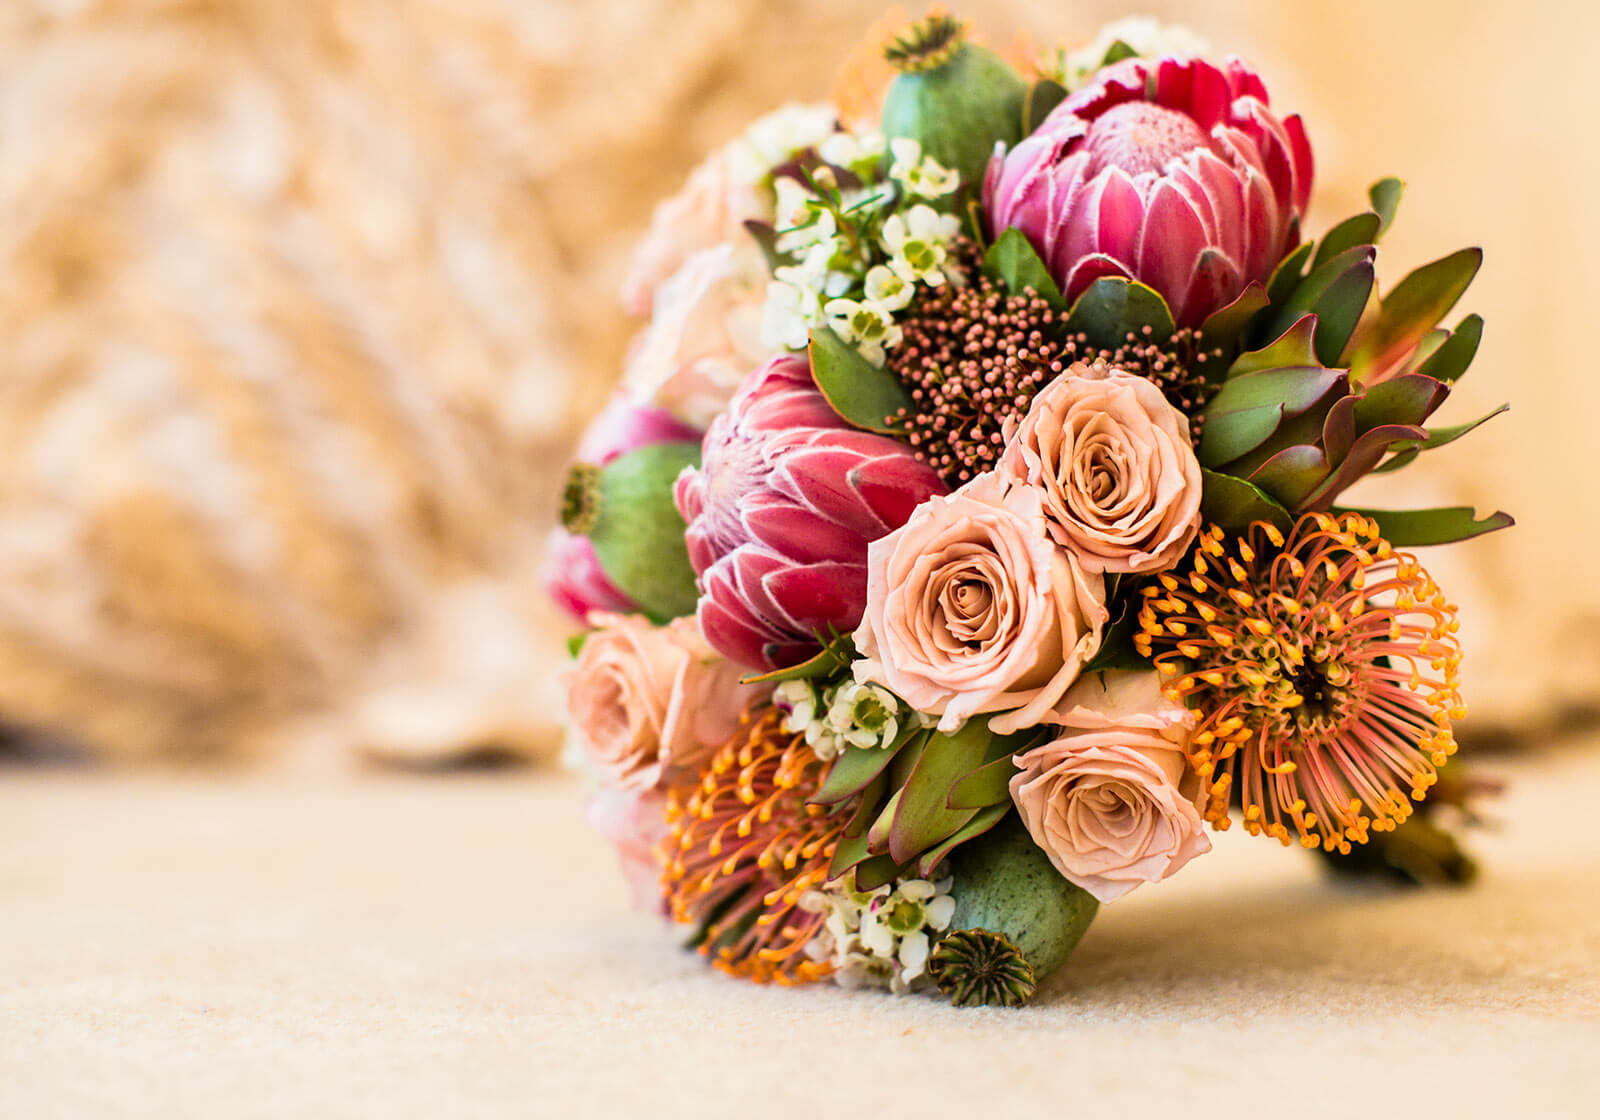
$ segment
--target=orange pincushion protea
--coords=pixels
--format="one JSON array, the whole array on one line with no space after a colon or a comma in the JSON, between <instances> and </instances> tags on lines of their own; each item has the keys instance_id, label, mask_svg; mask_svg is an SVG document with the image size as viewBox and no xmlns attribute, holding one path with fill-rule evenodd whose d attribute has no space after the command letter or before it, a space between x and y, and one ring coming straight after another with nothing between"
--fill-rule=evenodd
<instances>
[{"instance_id":1,"label":"orange pincushion protea","mask_svg":"<svg viewBox=\"0 0 1600 1120\"><path fill-rule=\"evenodd\" d=\"M1437 781L1437 771L1456 750L1451 721L1466 715L1457 684L1460 657L1455 608L1410 554L1394 552L1370 518L1306 514L1286 537L1264 521L1231 540L1216 526L1204 533L1187 564L1146 589L1136 644L1167 678L1165 693L1196 711L1197 725L1189 750L1190 764L1202 780L1202 811L1214 828L1227 828L1231 801L1242 805L1246 830L1291 842L1291 828L1304 846L1346 852L1376 831L1392 830Z\"/></svg>"},{"instance_id":2,"label":"orange pincushion protea","mask_svg":"<svg viewBox=\"0 0 1600 1120\"><path fill-rule=\"evenodd\" d=\"M804 911L798 905L805 892L822 885L842 830L851 817L847 807L808 804L830 767L807 746L803 735L784 731L782 712L770 707L747 715L747 726L715 754L700 783L688 796L669 796L664 882L673 919L701 926L700 949L720 970L764 983L796 984L820 980L832 971L831 964L806 957L805 947L823 926L824 914Z\"/></svg>"}]
</instances>

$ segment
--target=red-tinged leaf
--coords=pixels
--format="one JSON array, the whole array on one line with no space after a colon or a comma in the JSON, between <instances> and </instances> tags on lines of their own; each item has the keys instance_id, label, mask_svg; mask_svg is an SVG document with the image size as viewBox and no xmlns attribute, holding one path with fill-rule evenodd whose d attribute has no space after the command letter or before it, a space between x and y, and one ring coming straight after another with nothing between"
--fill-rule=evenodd
<instances>
[{"instance_id":1,"label":"red-tinged leaf","mask_svg":"<svg viewBox=\"0 0 1600 1120\"><path fill-rule=\"evenodd\" d=\"M1436 326L1459 300L1479 270L1482 260L1482 249L1470 248L1456 252L1422 267L1409 274L1382 300L1377 324L1370 337L1364 338L1355 359L1363 369L1384 370L1402 357Z\"/></svg>"},{"instance_id":2,"label":"red-tinged leaf","mask_svg":"<svg viewBox=\"0 0 1600 1120\"><path fill-rule=\"evenodd\" d=\"M1509 404L1503 404L1496 409L1476 420L1463 424L1428 430L1427 438L1421 442L1395 448L1396 453L1393 458L1375 469L1374 473L1386 473L1399 469L1412 461L1423 451L1438 448L1453 442L1495 417L1509 410Z\"/></svg>"},{"instance_id":3,"label":"red-tinged leaf","mask_svg":"<svg viewBox=\"0 0 1600 1120\"><path fill-rule=\"evenodd\" d=\"M1289 510L1295 509L1327 478L1331 468L1327 457L1321 449L1308 445L1297 445L1280 451L1250 475L1249 481Z\"/></svg>"},{"instance_id":4,"label":"red-tinged leaf","mask_svg":"<svg viewBox=\"0 0 1600 1120\"><path fill-rule=\"evenodd\" d=\"M1509 527L1515 524L1514 518L1501 511L1480 519L1472 507L1446 507L1422 510L1389 510L1349 507L1333 507L1332 513L1354 512L1378 522L1382 536L1396 547L1424 547L1461 541Z\"/></svg>"},{"instance_id":5,"label":"red-tinged leaf","mask_svg":"<svg viewBox=\"0 0 1600 1120\"><path fill-rule=\"evenodd\" d=\"M1420 425L1436 410L1448 395L1448 387L1430 378L1409 373L1375 385L1355 400L1355 423L1358 431L1367 431L1381 425Z\"/></svg>"},{"instance_id":6,"label":"red-tinged leaf","mask_svg":"<svg viewBox=\"0 0 1600 1120\"><path fill-rule=\"evenodd\" d=\"M973 811L949 809L950 792L961 777L987 762L986 751L993 737L987 726L987 719L970 719L960 730L948 735L936 733L929 736L921 756L897 796L899 800L892 825L886 835L890 855L901 863L908 862L920 853L951 835L970 820Z\"/></svg>"},{"instance_id":7,"label":"red-tinged leaf","mask_svg":"<svg viewBox=\"0 0 1600 1120\"><path fill-rule=\"evenodd\" d=\"M925 878L931 877L938 868L939 864L959 846L988 832L1001 822L1011 812L1012 806L1009 801L979 811L963 828L937 846L924 853L918 861L918 873Z\"/></svg>"},{"instance_id":8,"label":"red-tinged leaf","mask_svg":"<svg viewBox=\"0 0 1600 1120\"><path fill-rule=\"evenodd\" d=\"M1294 521L1280 503L1246 480L1208 470L1202 469L1204 487L1201 512L1204 519L1230 531L1241 531L1257 520L1269 522L1285 533L1291 530Z\"/></svg>"},{"instance_id":9,"label":"red-tinged leaf","mask_svg":"<svg viewBox=\"0 0 1600 1120\"><path fill-rule=\"evenodd\" d=\"M1480 345L1484 322L1480 316L1473 314L1465 317L1446 341L1416 371L1446 384L1452 384L1463 376L1473 360Z\"/></svg>"},{"instance_id":10,"label":"red-tinged leaf","mask_svg":"<svg viewBox=\"0 0 1600 1120\"><path fill-rule=\"evenodd\" d=\"M1244 353L1231 366L1227 375L1229 380L1262 370L1285 367L1314 366L1318 364L1313 343L1317 323L1314 315L1306 314L1270 342L1258 349Z\"/></svg>"},{"instance_id":11,"label":"red-tinged leaf","mask_svg":"<svg viewBox=\"0 0 1600 1120\"><path fill-rule=\"evenodd\" d=\"M815 804L827 805L836 804L859 792L885 772L897 755L917 736L925 733L914 725L902 730L888 747L873 749L851 748L844 751L835 759L819 788L810 800Z\"/></svg>"},{"instance_id":12,"label":"red-tinged leaf","mask_svg":"<svg viewBox=\"0 0 1600 1120\"><path fill-rule=\"evenodd\" d=\"M1336 496L1375 469L1395 444L1425 435L1424 429L1406 425L1384 425L1362 433L1357 439L1346 458L1337 467L1335 472L1295 508L1295 512L1326 510Z\"/></svg>"},{"instance_id":13,"label":"red-tinged leaf","mask_svg":"<svg viewBox=\"0 0 1600 1120\"><path fill-rule=\"evenodd\" d=\"M953 810L970 809L983 809L1010 800L1009 783L1012 776L1018 772L1012 755L1008 754L970 772L959 780L951 790L948 801L948 807Z\"/></svg>"},{"instance_id":14,"label":"red-tinged leaf","mask_svg":"<svg viewBox=\"0 0 1600 1120\"><path fill-rule=\"evenodd\" d=\"M1219 347L1226 353L1231 351L1238 342L1253 317L1268 305L1266 288L1260 281L1251 281L1235 299L1210 315L1200 327L1206 348Z\"/></svg>"}]
</instances>

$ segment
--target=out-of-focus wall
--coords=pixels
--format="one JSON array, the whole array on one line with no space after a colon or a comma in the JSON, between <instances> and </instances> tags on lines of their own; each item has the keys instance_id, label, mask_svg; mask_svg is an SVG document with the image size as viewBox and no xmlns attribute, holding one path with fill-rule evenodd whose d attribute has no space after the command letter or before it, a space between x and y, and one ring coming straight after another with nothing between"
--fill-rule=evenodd
<instances>
[{"instance_id":1,"label":"out-of-focus wall","mask_svg":"<svg viewBox=\"0 0 1600 1120\"><path fill-rule=\"evenodd\" d=\"M839 61L884 9L842 0L335 0L311 5L262 0L26 0L0 8L0 703L0 719L52 726L130 756L342 746L423 758L487 745L532 752L553 741L559 625L537 600L538 548L569 440L614 379L632 327L613 302L628 242L702 154L780 100L825 96ZM1485 246L1487 265L1464 306L1490 321L1482 353L1444 419L1468 419L1509 398L1515 411L1401 476L1406 499L1510 508L1519 528L1427 559L1463 603L1469 692L1478 714L1516 722L1600 693L1600 585L1586 582L1600 518L1600 391L1587 376L1590 310L1600 299L1599 220L1582 184L1595 181L1600 113L1584 55L1600 35L1600 8L1583 2L1499 5L1422 0L1353 0L1333 7L1239 0L1200 4L972 0L952 6L998 44L1084 40L1101 21L1141 10L1183 23L1263 69L1277 104L1304 112L1320 164L1313 228L1355 211L1369 180L1398 173L1410 188L1380 265L1387 279L1468 242Z\"/></svg>"}]
</instances>

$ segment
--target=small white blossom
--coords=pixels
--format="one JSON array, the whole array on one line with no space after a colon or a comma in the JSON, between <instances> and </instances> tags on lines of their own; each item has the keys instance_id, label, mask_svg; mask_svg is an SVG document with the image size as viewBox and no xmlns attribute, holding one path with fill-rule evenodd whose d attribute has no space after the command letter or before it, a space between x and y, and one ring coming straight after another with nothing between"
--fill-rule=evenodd
<instances>
[{"instance_id":1,"label":"small white blossom","mask_svg":"<svg viewBox=\"0 0 1600 1120\"><path fill-rule=\"evenodd\" d=\"M804 349L808 343L810 330L826 323L825 303L848 289L853 281L848 274L835 271L830 267L835 248L827 243L813 247L799 264L779 267L774 272L774 280L768 285L762 325L762 342L766 347L793 350Z\"/></svg>"},{"instance_id":2,"label":"small white blossom","mask_svg":"<svg viewBox=\"0 0 1600 1120\"><path fill-rule=\"evenodd\" d=\"M937 199L955 191L960 183L959 173L945 167L931 156L923 157L920 143L916 139L901 137L892 141L890 145L893 161L890 172L891 177L902 184L908 194L929 199Z\"/></svg>"},{"instance_id":3,"label":"small white blossom","mask_svg":"<svg viewBox=\"0 0 1600 1120\"><path fill-rule=\"evenodd\" d=\"M738 179L751 183L761 182L774 168L789 162L799 153L823 143L837 129L837 111L829 104L791 104L780 107L753 122L730 148L730 169Z\"/></svg>"},{"instance_id":4,"label":"small white blossom","mask_svg":"<svg viewBox=\"0 0 1600 1120\"><path fill-rule=\"evenodd\" d=\"M845 341L852 344L860 354L875 366L882 366L886 358L885 350L899 345L903 337L903 329L893 321L892 315L875 304L846 299L834 299L824 307L831 328Z\"/></svg>"},{"instance_id":5,"label":"small white blossom","mask_svg":"<svg viewBox=\"0 0 1600 1120\"><path fill-rule=\"evenodd\" d=\"M922 282L936 288L946 282L946 267L949 261L948 246L959 233L960 221L952 215L942 215L927 205L919 204L904 214L894 214L883 224L882 245L890 255L889 268L908 282Z\"/></svg>"},{"instance_id":6,"label":"small white blossom","mask_svg":"<svg viewBox=\"0 0 1600 1120\"><path fill-rule=\"evenodd\" d=\"M800 901L802 909L825 915L824 928L805 949L811 960L832 960L836 982L845 987L880 986L900 995L926 986L927 963L935 935L947 929L954 915L955 902L949 892L953 880L909 879L868 892L855 891L853 872L818 891L809 891Z\"/></svg>"},{"instance_id":7,"label":"small white blossom","mask_svg":"<svg viewBox=\"0 0 1600 1120\"><path fill-rule=\"evenodd\" d=\"M885 139L881 133L874 130L866 133L836 132L823 141L817 152L828 164L858 173L869 171L885 152Z\"/></svg>"},{"instance_id":8,"label":"small white blossom","mask_svg":"<svg viewBox=\"0 0 1600 1120\"><path fill-rule=\"evenodd\" d=\"M864 287L867 301L888 312L901 310L911 302L915 291L914 285L884 265L875 265L866 275Z\"/></svg>"},{"instance_id":9,"label":"small white blossom","mask_svg":"<svg viewBox=\"0 0 1600 1120\"><path fill-rule=\"evenodd\" d=\"M861 748L880 748L892 743L900 731L899 713L901 705L897 697L882 687L850 681L835 688L827 709L826 720L838 737L850 746Z\"/></svg>"},{"instance_id":10,"label":"small white blossom","mask_svg":"<svg viewBox=\"0 0 1600 1120\"><path fill-rule=\"evenodd\" d=\"M844 746L835 729L826 717L827 700L811 682L802 680L781 682L774 690L774 704L785 713L783 725L786 731L803 734L807 744L821 760L828 761L838 756Z\"/></svg>"}]
</instances>

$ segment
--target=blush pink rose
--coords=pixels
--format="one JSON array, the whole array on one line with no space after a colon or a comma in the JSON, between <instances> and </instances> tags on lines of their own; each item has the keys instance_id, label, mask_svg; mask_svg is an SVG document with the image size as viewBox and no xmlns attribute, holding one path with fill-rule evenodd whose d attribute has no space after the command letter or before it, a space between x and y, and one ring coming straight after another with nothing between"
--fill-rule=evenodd
<instances>
[{"instance_id":1,"label":"blush pink rose","mask_svg":"<svg viewBox=\"0 0 1600 1120\"><path fill-rule=\"evenodd\" d=\"M740 684L743 669L721 657L706 644L693 617L680 618L659 628L641 616L594 612L589 620L597 628L586 640L569 678L568 711L575 738L604 784L632 791L656 789L685 769L698 767L739 729L742 709L763 696L768 686Z\"/></svg>"},{"instance_id":2,"label":"blush pink rose","mask_svg":"<svg viewBox=\"0 0 1600 1120\"><path fill-rule=\"evenodd\" d=\"M653 318L630 347L623 380L625 390L635 399L664 409L679 418L704 429L725 408L744 377L770 355L761 342L761 320L768 278L766 265L753 239L743 235L738 243L725 243L691 254L678 271L655 290Z\"/></svg>"},{"instance_id":3,"label":"blush pink rose","mask_svg":"<svg viewBox=\"0 0 1600 1120\"><path fill-rule=\"evenodd\" d=\"M668 910L661 882L662 864L658 850L668 831L665 817L666 795L659 791L601 789L592 794L585 806L585 814L591 826L610 842L616 851L636 909L665 917Z\"/></svg>"},{"instance_id":4,"label":"blush pink rose","mask_svg":"<svg viewBox=\"0 0 1600 1120\"><path fill-rule=\"evenodd\" d=\"M1104 903L1114 901L1143 883L1165 879L1212 847L1196 804L1197 782L1189 777L1183 748L1192 729L1192 715L1161 695L1158 674L1148 671L1092 673L1075 684L1059 706L1059 721L1067 730L1057 739L1015 757L1020 771L1010 780L1011 795L1030 834L1063 876Z\"/></svg>"},{"instance_id":5,"label":"blush pink rose","mask_svg":"<svg viewBox=\"0 0 1600 1120\"><path fill-rule=\"evenodd\" d=\"M796 104L784 106L754 121L743 134L711 154L690 175L682 191L658 204L648 231L636 249L620 295L628 312L641 316L651 313L658 287L680 270L691 254L724 243L747 239L746 221L772 222L774 201L767 179L772 170L823 140L836 129L836 111L827 104Z\"/></svg>"},{"instance_id":6,"label":"blush pink rose","mask_svg":"<svg viewBox=\"0 0 1600 1120\"><path fill-rule=\"evenodd\" d=\"M869 545L867 603L855 640L861 659L854 667L856 679L885 685L919 711L940 715L940 730L951 731L972 715L1000 712L989 724L998 733L1008 733L1044 721L1098 647L1107 614L1102 576L1089 574L1049 540L1037 494L1027 487L1005 492L993 474L981 476L952 495L925 500L903 527Z\"/></svg>"},{"instance_id":7,"label":"blush pink rose","mask_svg":"<svg viewBox=\"0 0 1600 1120\"><path fill-rule=\"evenodd\" d=\"M1192 446L1187 418L1148 379L1096 364L1077 363L1038 393L1023 420L1006 433L1008 445L996 470L1009 484L1031 487L1039 492L1051 537L1090 571L1129 573L1162 571L1176 564L1187 551L1199 529L1202 488L1201 469Z\"/></svg>"}]
</instances>

